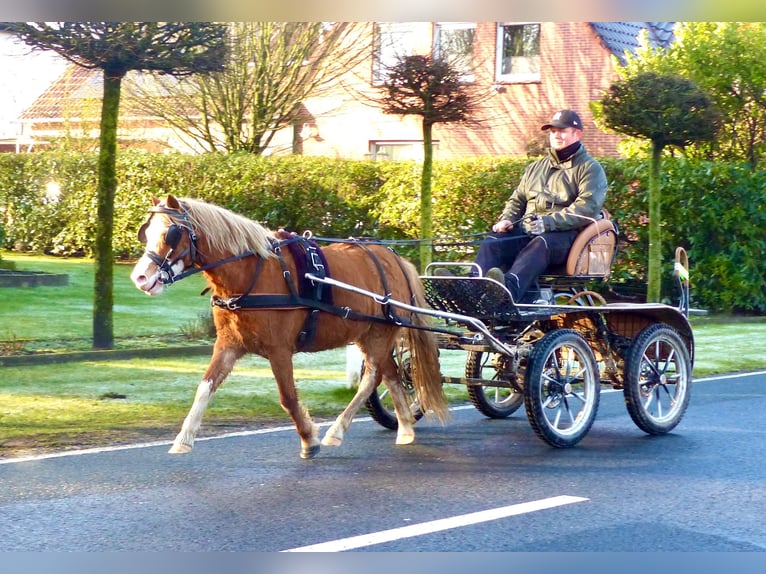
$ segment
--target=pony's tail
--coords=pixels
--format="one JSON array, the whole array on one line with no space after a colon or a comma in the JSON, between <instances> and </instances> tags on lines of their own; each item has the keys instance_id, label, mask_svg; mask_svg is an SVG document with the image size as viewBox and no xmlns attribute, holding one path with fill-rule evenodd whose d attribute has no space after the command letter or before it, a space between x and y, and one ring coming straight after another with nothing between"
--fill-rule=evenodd
<instances>
[{"instance_id":1,"label":"pony's tail","mask_svg":"<svg viewBox=\"0 0 766 574\"><path fill-rule=\"evenodd\" d=\"M410 352L410 361L412 381L421 410L426 414L432 413L441 423L445 423L449 416L448 405L443 390L442 377L440 369L438 344L434 333L428 330L428 316L417 313L412 313L412 322L416 328L406 328L408 345ZM420 307L427 307L422 283L415 267L411 264L406 266L407 278L413 292L413 305Z\"/></svg>"}]
</instances>

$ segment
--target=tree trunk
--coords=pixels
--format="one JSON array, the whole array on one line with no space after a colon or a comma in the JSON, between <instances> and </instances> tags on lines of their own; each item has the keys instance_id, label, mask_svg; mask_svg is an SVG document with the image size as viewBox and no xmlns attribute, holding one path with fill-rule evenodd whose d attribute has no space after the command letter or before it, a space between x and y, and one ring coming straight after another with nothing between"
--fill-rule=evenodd
<instances>
[{"instance_id":1,"label":"tree trunk","mask_svg":"<svg viewBox=\"0 0 766 574\"><path fill-rule=\"evenodd\" d=\"M432 124L424 120L422 128L423 130L423 141L424 155L422 169L420 191L420 266L421 272L425 272L425 268L432 260L432 169L433 163Z\"/></svg>"},{"instance_id":2,"label":"tree trunk","mask_svg":"<svg viewBox=\"0 0 766 574\"><path fill-rule=\"evenodd\" d=\"M93 323L93 349L111 349L114 343L113 324L113 267L114 263L113 244L114 201L116 189L116 160L117 126L122 76L114 77L105 71L100 133L100 148L98 164L97 211L96 234L94 248L95 269Z\"/></svg>"},{"instance_id":3,"label":"tree trunk","mask_svg":"<svg viewBox=\"0 0 766 574\"><path fill-rule=\"evenodd\" d=\"M652 147L652 154L650 167L648 208L649 214L649 238L648 261L647 302L659 302L661 297L661 277L662 261L661 238L661 190L660 171L661 157L663 145L653 142Z\"/></svg>"}]
</instances>

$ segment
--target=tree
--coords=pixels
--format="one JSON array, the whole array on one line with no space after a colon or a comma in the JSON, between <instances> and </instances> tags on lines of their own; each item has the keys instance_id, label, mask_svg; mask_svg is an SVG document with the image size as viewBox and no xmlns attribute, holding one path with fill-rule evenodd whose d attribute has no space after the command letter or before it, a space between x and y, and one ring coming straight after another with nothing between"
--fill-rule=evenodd
<instances>
[{"instance_id":1,"label":"tree","mask_svg":"<svg viewBox=\"0 0 766 574\"><path fill-rule=\"evenodd\" d=\"M690 151L701 157L731 161L747 161L754 170L766 160L766 22L688 22L679 24L675 32L676 41L666 50L653 50L645 43L636 55L628 57L622 75L627 78L648 71L664 74L675 74L688 78L709 96L722 115L721 128L716 139L691 146Z\"/></svg>"},{"instance_id":2,"label":"tree","mask_svg":"<svg viewBox=\"0 0 766 574\"><path fill-rule=\"evenodd\" d=\"M660 300L661 280L661 203L660 173L662 150L669 145L682 148L694 142L712 140L720 125L720 115L708 96L691 81L676 75L662 75L652 72L644 72L611 85L603 99L594 107L594 115L610 129L626 135L650 140L652 145L649 185L649 246L647 300L654 303Z\"/></svg>"},{"instance_id":3,"label":"tree","mask_svg":"<svg viewBox=\"0 0 766 574\"><path fill-rule=\"evenodd\" d=\"M178 76L221 70L226 52L225 29L222 25L209 23L167 22L62 22L50 23L13 23L8 28L26 43L37 48L53 50L71 62L84 67L103 70L103 95L100 125L100 139L97 196L97 208L98 220L94 245L95 272L93 326L93 349L113 348L113 269L114 259L112 247L114 200L117 183L115 174L117 131L122 80L129 70L143 70Z\"/></svg>"},{"instance_id":4,"label":"tree","mask_svg":"<svg viewBox=\"0 0 766 574\"><path fill-rule=\"evenodd\" d=\"M179 82L169 78L159 80L161 91L151 86L136 91L138 104L153 115L163 118L203 151L243 152L261 154L268 148L277 132L295 123L302 123L309 119L302 104L307 97L317 95L340 75L369 55L369 42L363 39L361 26L349 23L295 22L240 22L227 25L227 39L230 49L225 69L211 74L195 76Z\"/></svg>"},{"instance_id":5,"label":"tree","mask_svg":"<svg viewBox=\"0 0 766 574\"><path fill-rule=\"evenodd\" d=\"M472 116L482 98L463 81L463 73L460 67L447 60L424 55L398 57L396 63L386 69L387 76L380 89L382 93L379 103L384 113L402 115L417 115L421 117L424 153L420 187L420 236L422 240L420 247L420 265L423 270L432 260L432 244L428 241L432 236L432 200L433 126L438 123L461 122L477 122Z\"/></svg>"}]
</instances>

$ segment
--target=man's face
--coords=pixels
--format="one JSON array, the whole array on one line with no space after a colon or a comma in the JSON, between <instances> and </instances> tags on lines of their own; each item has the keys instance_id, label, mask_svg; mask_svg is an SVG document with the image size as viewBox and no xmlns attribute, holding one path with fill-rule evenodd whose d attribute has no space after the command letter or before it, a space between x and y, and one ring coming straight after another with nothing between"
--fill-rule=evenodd
<instances>
[{"instance_id":1,"label":"man's face","mask_svg":"<svg viewBox=\"0 0 766 574\"><path fill-rule=\"evenodd\" d=\"M555 150L560 150L580 140L582 131L571 127L563 128L551 127L549 130L549 136L550 146Z\"/></svg>"}]
</instances>

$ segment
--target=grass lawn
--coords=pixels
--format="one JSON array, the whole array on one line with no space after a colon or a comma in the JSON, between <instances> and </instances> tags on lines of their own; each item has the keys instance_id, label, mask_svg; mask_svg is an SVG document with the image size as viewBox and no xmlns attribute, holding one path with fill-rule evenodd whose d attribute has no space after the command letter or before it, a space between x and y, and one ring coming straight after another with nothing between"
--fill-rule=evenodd
<instances>
[{"instance_id":1,"label":"grass lawn","mask_svg":"<svg viewBox=\"0 0 766 574\"><path fill-rule=\"evenodd\" d=\"M69 281L67 286L46 286L30 288L1 288L2 310L0 317L0 345L25 344L28 349L57 345L68 350L90 348L92 332L93 261L83 259L67 259L11 253L3 253L3 260L15 262L17 271L26 270L68 274ZM199 321L199 316L209 312L209 297L200 297L205 282L201 275L194 275L171 286L159 297L150 297L138 290L129 278L133 265L126 263L115 264L113 280L113 314L115 342L118 347L121 341L138 337L155 337L158 343L169 335L179 335Z\"/></svg>"},{"instance_id":2,"label":"grass lawn","mask_svg":"<svg viewBox=\"0 0 766 574\"><path fill-rule=\"evenodd\" d=\"M195 390L210 357L188 355L179 347L174 355L162 358L83 362L17 367L0 367L0 459L40 451L148 440L173 440L191 404ZM91 330L92 262L79 259L65 259L4 253L2 258L16 262L17 268L70 274L68 287L0 288L0 352L22 348L29 350L88 350ZM132 264L117 264L114 279L114 318L116 346L170 346L188 341L200 316L209 310L209 298L199 296L205 282L197 275L169 287L161 297L149 297L137 290L129 280ZM243 357L213 400L206 413L201 435L274 423L291 424L278 403L276 388L267 362L259 357ZM761 341L766 340L766 318L693 316L696 346L695 376L766 369L766 358ZM300 396L316 419L327 420L339 414L354 392L346 388L345 349L319 353L295 355L295 366ZM443 351L441 361L444 375L461 376L465 362L463 351ZM449 399L455 402L467 401L467 390L459 385L445 385Z\"/></svg>"}]
</instances>

